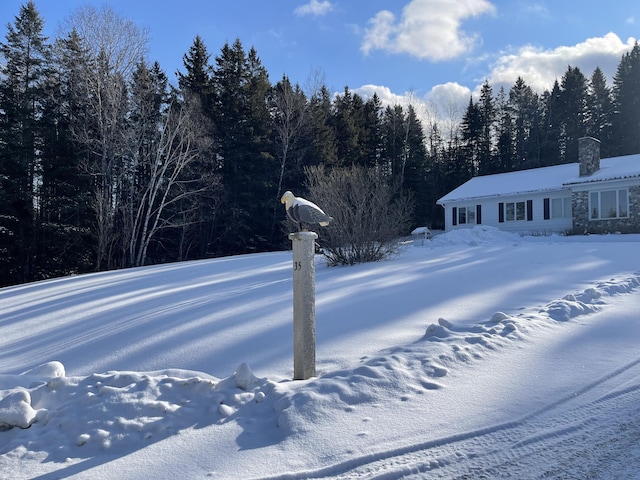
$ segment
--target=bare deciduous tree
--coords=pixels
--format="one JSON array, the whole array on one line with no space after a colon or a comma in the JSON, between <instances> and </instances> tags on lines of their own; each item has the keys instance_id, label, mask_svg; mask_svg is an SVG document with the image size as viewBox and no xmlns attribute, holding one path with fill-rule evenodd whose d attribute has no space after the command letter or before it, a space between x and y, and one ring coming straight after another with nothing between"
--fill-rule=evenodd
<instances>
[{"instance_id":1,"label":"bare deciduous tree","mask_svg":"<svg viewBox=\"0 0 640 480\"><path fill-rule=\"evenodd\" d=\"M306 168L307 184L310 198L321 206L326 213L334 218L329 226L319 231L319 241L329 265L348 265L381 260L398 252L401 248L400 237L406 234L409 227L414 203L410 195L402 194L398 184L389 184L388 178L382 176L377 169L357 166L328 170L321 166Z\"/></svg>"},{"instance_id":2,"label":"bare deciduous tree","mask_svg":"<svg viewBox=\"0 0 640 480\"><path fill-rule=\"evenodd\" d=\"M111 7L105 5L99 9L89 5L85 5L73 11L66 21L64 27L68 31L75 30L83 40L84 45L89 51L93 58L97 58L102 55L108 68L111 73L117 73L128 79L135 69L138 62L146 56L149 39L148 29L139 27L132 20L124 18Z\"/></svg>"},{"instance_id":3,"label":"bare deciduous tree","mask_svg":"<svg viewBox=\"0 0 640 480\"><path fill-rule=\"evenodd\" d=\"M77 33L87 54L84 76L87 99L90 110L86 116L86 121L73 126L74 135L90 152L85 165L86 172L94 178L94 209L96 214L95 233L97 238L96 269L101 270L105 261L108 268L112 267L113 257L110 251L114 244L114 217L122 200L121 175L123 170L120 164L126 153L127 82L137 64L147 51L148 33L129 20L123 18L110 7L103 7L99 11L89 5L78 9L68 18L65 27L68 31Z\"/></svg>"},{"instance_id":4,"label":"bare deciduous tree","mask_svg":"<svg viewBox=\"0 0 640 480\"><path fill-rule=\"evenodd\" d=\"M170 227L183 227L189 217L188 212L183 209L174 210L168 215L169 207L176 204L191 205L185 199L199 195L205 188L212 188L211 183L207 185L199 179L195 179L186 174L190 166L199 159L200 154L210 146L211 139L204 135L202 122L198 120L199 109L197 102L179 103L174 101L170 106L161 129L160 138L147 166L149 176L147 184L143 186L134 217L133 230L129 245L130 257L135 266L144 265L149 245L153 238L160 230Z\"/></svg>"},{"instance_id":5,"label":"bare deciduous tree","mask_svg":"<svg viewBox=\"0 0 640 480\"><path fill-rule=\"evenodd\" d=\"M294 150L303 130L307 123L306 106L307 103L306 96L298 86L292 87L287 77L284 77L275 87L270 97L270 101L274 128L276 135L276 143L279 149L280 163L280 168L277 192L277 197L281 197L283 180L285 175L285 170L288 165L290 153Z\"/></svg>"}]
</instances>

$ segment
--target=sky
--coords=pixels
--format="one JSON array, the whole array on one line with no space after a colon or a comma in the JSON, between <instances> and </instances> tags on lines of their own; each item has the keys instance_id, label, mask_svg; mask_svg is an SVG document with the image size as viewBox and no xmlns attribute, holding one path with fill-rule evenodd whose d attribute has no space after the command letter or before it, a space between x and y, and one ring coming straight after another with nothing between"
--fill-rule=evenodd
<instances>
[{"instance_id":1,"label":"sky","mask_svg":"<svg viewBox=\"0 0 640 480\"><path fill-rule=\"evenodd\" d=\"M293 382L292 252L272 252L79 275L0 289L0 480L53 479L270 479L317 478L332 479L517 478L521 479L638 478L640 467L640 358L637 347L640 342L640 235L518 236L484 225L437 235L419 247L410 245L393 259L348 267L327 267L319 255L315 265L316 376Z\"/></svg>"},{"instance_id":2,"label":"sky","mask_svg":"<svg viewBox=\"0 0 640 480\"><path fill-rule=\"evenodd\" d=\"M588 78L598 65L611 82L620 59L639 37L640 3L633 0L584 0L578 3L567 0L464 0L301 0L212 2L208 0L184 0L178 4L172 0L36 0L36 6L46 22L45 33L53 36L61 22L81 5L107 6L149 31L148 59L159 63L172 80L176 70L184 71L182 60L197 34L201 36L213 59L225 44L240 39L246 50L254 46L273 83L285 75L304 88L319 78L334 92L341 92L346 87L368 98L376 92L385 103L416 102L437 111L439 116L447 115L447 110L465 108L472 93L478 93L483 82L488 79L496 93L502 85L508 90L520 75L528 85L540 92L551 87L554 80L561 78L568 66L579 67ZM12 22L24 1L4 0L0 4L0 35L4 38L6 24Z\"/></svg>"}]
</instances>

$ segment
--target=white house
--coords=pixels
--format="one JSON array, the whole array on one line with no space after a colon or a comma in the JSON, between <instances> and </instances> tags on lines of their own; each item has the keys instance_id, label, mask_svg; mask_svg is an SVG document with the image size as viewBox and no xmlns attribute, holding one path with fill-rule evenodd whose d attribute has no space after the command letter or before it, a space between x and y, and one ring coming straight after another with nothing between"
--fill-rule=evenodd
<instances>
[{"instance_id":1,"label":"white house","mask_svg":"<svg viewBox=\"0 0 640 480\"><path fill-rule=\"evenodd\" d=\"M475 177L436 201L445 209L445 231L485 224L505 230L526 233L572 232L579 233L640 232L640 154L600 159L600 141L590 137L579 139L579 162L499 174Z\"/></svg>"}]
</instances>

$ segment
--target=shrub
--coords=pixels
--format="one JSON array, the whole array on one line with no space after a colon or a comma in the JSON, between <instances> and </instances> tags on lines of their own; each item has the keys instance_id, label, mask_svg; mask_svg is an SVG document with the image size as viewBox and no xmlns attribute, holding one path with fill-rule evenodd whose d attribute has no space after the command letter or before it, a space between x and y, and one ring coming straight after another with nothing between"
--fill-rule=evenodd
<instances>
[{"instance_id":1,"label":"shrub","mask_svg":"<svg viewBox=\"0 0 640 480\"><path fill-rule=\"evenodd\" d=\"M318 242L330 266L355 264L382 260L398 252L401 247L399 240L409 229L413 207L412 196L401 193L399 184L391 183L376 169L356 166L329 170L320 165L305 169L309 199L315 202L329 215L334 219L328 227L319 229L319 237Z\"/></svg>"}]
</instances>

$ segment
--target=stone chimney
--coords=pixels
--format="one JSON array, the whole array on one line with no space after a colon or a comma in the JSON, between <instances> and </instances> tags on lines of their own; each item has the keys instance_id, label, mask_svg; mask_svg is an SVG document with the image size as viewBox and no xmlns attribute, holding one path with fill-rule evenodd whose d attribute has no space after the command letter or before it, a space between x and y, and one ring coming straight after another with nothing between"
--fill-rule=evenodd
<instances>
[{"instance_id":1,"label":"stone chimney","mask_svg":"<svg viewBox=\"0 0 640 480\"><path fill-rule=\"evenodd\" d=\"M579 157L579 171L580 177L591 175L600 169L600 141L592 137L583 137L578 139Z\"/></svg>"}]
</instances>

